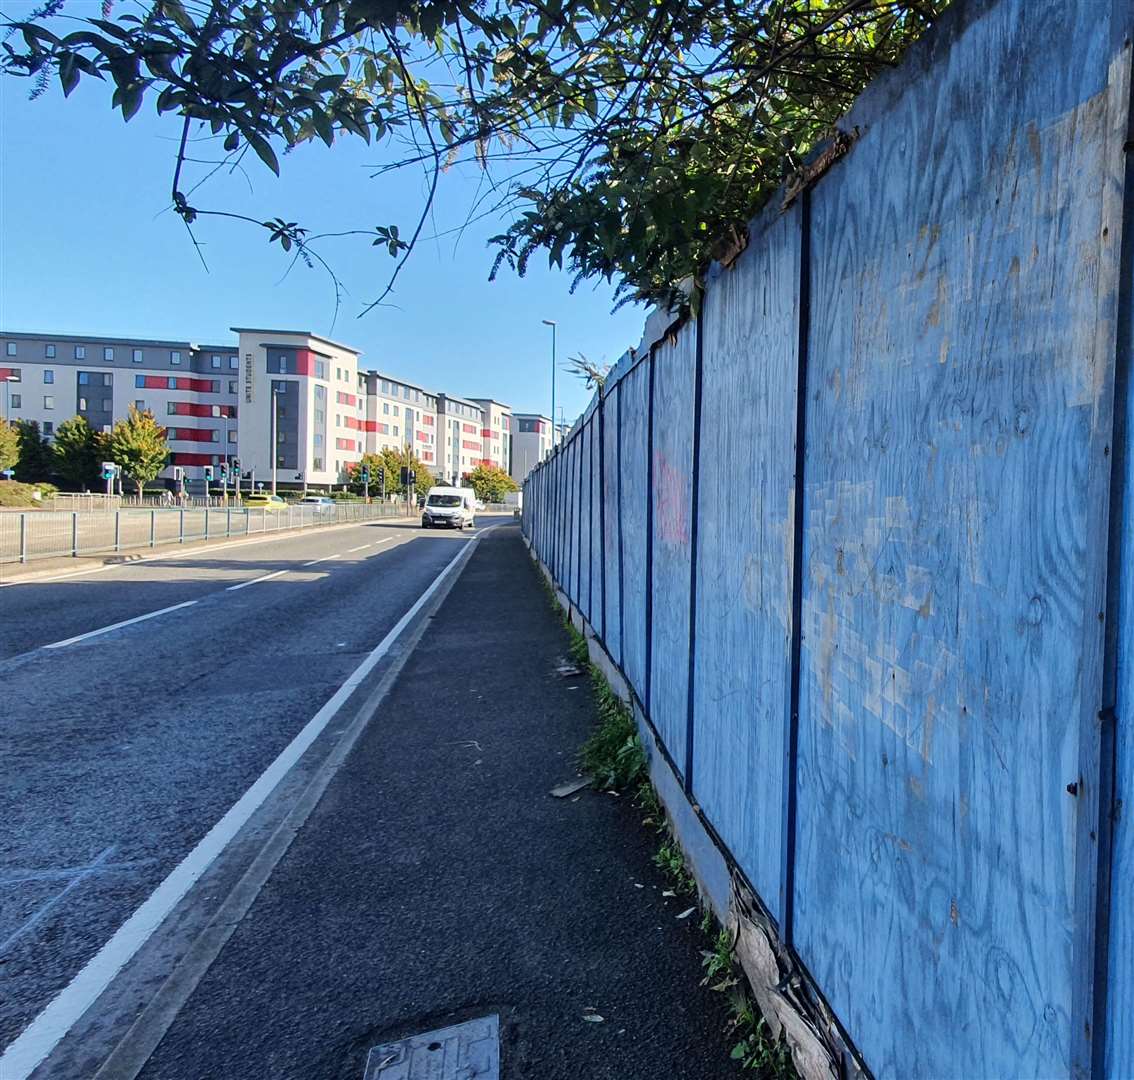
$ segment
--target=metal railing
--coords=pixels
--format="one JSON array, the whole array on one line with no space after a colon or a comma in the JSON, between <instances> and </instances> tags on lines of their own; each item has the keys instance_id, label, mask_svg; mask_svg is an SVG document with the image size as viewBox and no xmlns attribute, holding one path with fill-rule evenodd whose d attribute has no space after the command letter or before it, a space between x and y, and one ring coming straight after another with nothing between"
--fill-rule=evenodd
<instances>
[{"instance_id":1,"label":"metal railing","mask_svg":"<svg viewBox=\"0 0 1134 1080\"><path fill-rule=\"evenodd\" d=\"M385 504L347 503L330 506L291 506L278 510L230 507L172 508L129 508L103 513L40 511L0 514L0 563L24 563L37 559L88 555L141 549L195 541L227 538L403 516L404 508Z\"/></svg>"}]
</instances>

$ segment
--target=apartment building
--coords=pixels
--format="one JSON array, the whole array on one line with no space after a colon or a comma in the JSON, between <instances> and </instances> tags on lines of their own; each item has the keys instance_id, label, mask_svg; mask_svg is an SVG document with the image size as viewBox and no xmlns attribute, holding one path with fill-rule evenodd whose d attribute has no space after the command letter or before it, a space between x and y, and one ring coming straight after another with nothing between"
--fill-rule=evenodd
<instances>
[{"instance_id":1,"label":"apartment building","mask_svg":"<svg viewBox=\"0 0 1134 1080\"><path fill-rule=\"evenodd\" d=\"M307 331L235 327L236 344L204 345L187 341L0 332L0 381L7 389L0 403L10 421L35 420L50 438L59 423L79 413L97 430L107 430L133 406L151 411L168 432L172 460L163 477L172 478L172 466L182 466L191 480L201 480L204 468L238 457L244 471L255 470L258 481L270 477L274 457L278 484L288 487L303 484L326 486L343 483L363 454L408 447L440 479L455 484L480 464L496 465L520 480L550 446L550 439L516 459L516 419L508 405L488 398L465 398L432 390L384 371L362 369L358 350Z\"/></svg>"},{"instance_id":2,"label":"apartment building","mask_svg":"<svg viewBox=\"0 0 1134 1080\"><path fill-rule=\"evenodd\" d=\"M534 466L540 462L552 448L552 424L550 418L542 414L520 413L513 413L511 417L512 432L511 445L511 461L510 474L517 483L521 483Z\"/></svg>"}]
</instances>

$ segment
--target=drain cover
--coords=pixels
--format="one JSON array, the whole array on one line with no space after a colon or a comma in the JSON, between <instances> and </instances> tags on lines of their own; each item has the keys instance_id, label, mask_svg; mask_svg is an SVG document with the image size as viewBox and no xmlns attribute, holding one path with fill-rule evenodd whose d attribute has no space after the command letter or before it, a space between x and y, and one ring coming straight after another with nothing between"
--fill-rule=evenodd
<instances>
[{"instance_id":1,"label":"drain cover","mask_svg":"<svg viewBox=\"0 0 1134 1080\"><path fill-rule=\"evenodd\" d=\"M409 1037L373 1048L369 1051L363 1080L499 1080L499 1015L492 1015Z\"/></svg>"}]
</instances>

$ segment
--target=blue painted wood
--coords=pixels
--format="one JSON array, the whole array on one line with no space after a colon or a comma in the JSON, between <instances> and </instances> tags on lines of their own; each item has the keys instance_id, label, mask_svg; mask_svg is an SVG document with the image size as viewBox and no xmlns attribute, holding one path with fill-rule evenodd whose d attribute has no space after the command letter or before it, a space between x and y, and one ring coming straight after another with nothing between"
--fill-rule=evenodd
<instances>
[{"instance_id":1,"label":"blue painted wood","mask_svg":"<svg viewBox=\"0 0 1134 1080\"><path fill-rule=\"evenodd\" d=\"M648 360L638 364L625 375L618 386L622 399L622 427L620 438L622 458L620 499L623 536L623 648L622 668L639 698L645 694L646 576L647 455L647 420L649 379Z\"/></svg>"},{"instance_id":2,"label":"blue painted wood","mask_svg":"<svg viewBox=\"0 0 1134 1080\"><path fill-rule=\"evenodd\" d=\"M604 524L602 516L602 461L601 454L602 422L600 413L596 410L591 421L590 502L591 508L590 531L590 579L591 589L589 611L592 625L602 632L603 594L602 589L602 569Z\"/></svg>"},{"instance_id":3,"label":"blue painted wood","mask_svg":"<svg viewBox=\"0 0 1134 1080\"><path fill-rule=\"evenodd\" d=\"M654 409L651 471L653 512L651 653L650 716L671 758L683 768L688 717L688 669L692 452L693 436L693 383L695 370L696 324L686 324L675 338L656 345L652 362L654 370Z\"/></svg>"},{"instance_id":4,"label":"blue painted wood","mask_svg":"<svg viewBox=\"0 0 1134 1080\"><path fill-rule=\"evenodd\" d=\"M605 580L604 639L609 655L621 662L622 651L620 631L621 587L621 570L619 554L619 490L622 477L619 468L619 404L621 392L618 384L607 384L603 417L603 454L605 465L603 489L604 511L603 553Z\"/></svg>"},{"instance_id":5,"label":"blue painted wood","mask_svg":"<svg viewBox=\"0 0 1134 1080\"><path fill-rule=\"evenodd\" d=\"M1099 291L1110 254L1102 210L1106 185L1108 26L1093 5L1003 0L968 25L951 47L923 52L916 79L886 80L849 117L865 132L851 154L814 190L802 667L795 946L876 1074L912 1076L1064 1076L1083 1068L1080 965L1091 913L1081 904L1076 843L1084 803L1064 790L1090 755L1099 700L1098 613L1106 545L1096 526L1094 448L1107 415L1108 358L1098 331L1114 298Z\"/></svg>"},{"instance_id":6,"label":"blue painted wood","mask_svg":"<svg viewBox=\"0 0 1134 1080\"><path fill-rule=\"evenodd\" d=\"M593 531L591 499L591 426L588 420L581 429L579 437L579 476L580 510L579 537L580 541L579 560L579 608L590 623L591 620L591 569L590 560Z\"/></svg>"},{"instance_id":7,"label":"blue painted wood","mask_svg":"<svg viewBox=\"0 0 1134 1080\"><path fill-rule=\"evenodd\" d=\"M694 796L772 913L778 918L782 851L783 753L788 693L791 581L790 574L796 341L798 328L795 288L798 277L798 212L794 210L754 225L749 247L731 270L720 273L709 289L702 315L703 351L696 626L698 663L694 689Z\"/></svg>"}]
</instances>

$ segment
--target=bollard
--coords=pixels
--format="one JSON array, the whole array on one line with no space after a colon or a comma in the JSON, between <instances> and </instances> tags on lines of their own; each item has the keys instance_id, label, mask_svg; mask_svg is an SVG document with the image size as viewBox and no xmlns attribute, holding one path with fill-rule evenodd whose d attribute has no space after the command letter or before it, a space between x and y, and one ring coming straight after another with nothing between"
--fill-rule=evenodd
<instances>
[{"instance_id":1,"label":"bollard","mask_svg":"<svg viewBox=\"0 0 1134 1080\"><path fill-rule=\"evenodd\" d=\"M207 504L204 511L204 538L207 542L209 538L209 509Z\"/></svg>"},{"instance_id":2,"label":"bollard","mask_svg":"<svg viewBox=\"0 0 1134 1080\"><path fill-rule=\"evenodd\" d=\"M150 519L150 529L149 546L153 549L156 545L156 510L151 508Z\"/></svg>"}]
</instances>

